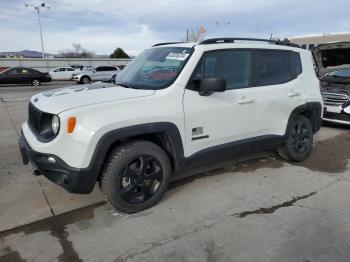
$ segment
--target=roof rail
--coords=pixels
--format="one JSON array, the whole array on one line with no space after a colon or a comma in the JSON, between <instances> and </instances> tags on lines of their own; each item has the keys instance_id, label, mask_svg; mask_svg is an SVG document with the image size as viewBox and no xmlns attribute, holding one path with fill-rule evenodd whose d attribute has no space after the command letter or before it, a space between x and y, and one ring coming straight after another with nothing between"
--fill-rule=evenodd
<instances>
[{"instance_id":1,"label":"roof rail","mask_svg":"<svg viewBox=\"0 0 350 262\"><path fill-rule=\"evenodd\" d=\"M152 46L153 47L165 45L176 44L186 43L184 42L165 42L163 43L158 43Z\"/></svg>"},{"instance_id":2,"label":"roof rail","mask_svg":"<svg viewBox=\"0 0 350 262\"><path fill-rule=\"evenodd\" d=\"M199 43L200 44L207 44L226 43L233 43L236 41L247 41L266 42L272 44L288 46L300 48L300 46L296 44L290 42L288 39L280 40L261 39L257 38L214 38L210 39L207 39Z\"/></svg>"}]
</instances>

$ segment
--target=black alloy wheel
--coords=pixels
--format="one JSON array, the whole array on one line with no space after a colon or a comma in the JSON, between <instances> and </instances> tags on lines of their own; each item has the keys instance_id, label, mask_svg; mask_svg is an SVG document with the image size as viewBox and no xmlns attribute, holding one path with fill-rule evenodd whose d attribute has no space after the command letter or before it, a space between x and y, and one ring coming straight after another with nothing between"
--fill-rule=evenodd
<instances>
[{"instance_id":1,"label":"black alloy wheel","mask_svg":"<svg viewBox=\"0 0 350 262\"><path fill-rule=\"evenodd\" d=\"M285 137L284 142L278 152L279 152L280 156L289 161L293 161L298 162L303 161L309 156L312 151L313 143L313 136L314 134L312 126L309 119L303 115L299 115L290 120L288 126Z\"/></svg>"},{"instance_id":2,"label":"black alloy wheel","mask_svg":"<svg viewBox=\"0 0 350 262\"><path fill-rule=\"evenodd\" d=\"M148 155L142 155L130 161L124 168L119 176L117 183L117 191L120 193L123 200L129 203L136 204L142 203L148 200L155 195L160 187L163 180L163 170L161 165L157 159L152 156Z\"/></svg>"},{"instance_id":3,"label":"black alloy wheel","mask_svg":"<svg viewBox=\"0 0 350 262\"><path fill-rule=\"evenodd\" d=\"M294 148L295 152L299 153L297 154L302 154L306 152L307 151L310 144L310 137L314 134L310 134L310 130L306 124L302 122L297 122L292 130L292 144Z\"/></svg>"},{"instance_id":4,"label":"black alloy wheel","mask_svg":"<svg viewBox=\"0 0 350 262\"><path fill-rule=\"evenodd\" d=\"M99 181L101 189L107 200L116 210L127 213L135 213L149 208L155 205L159 201L166 191L169 184L172 173L171 164L167 153L159 146L149 141L143 140L136 140L117 146L112 150L107 158Z\"/></svg>"}]
</instances>

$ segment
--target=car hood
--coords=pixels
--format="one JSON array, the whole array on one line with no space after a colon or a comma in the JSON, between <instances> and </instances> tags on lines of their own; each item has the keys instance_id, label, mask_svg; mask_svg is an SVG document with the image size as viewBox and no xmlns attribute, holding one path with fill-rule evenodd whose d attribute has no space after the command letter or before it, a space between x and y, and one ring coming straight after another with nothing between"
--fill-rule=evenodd
<instances>
[{"instance_id":1,"label":"car hood","mask_svg":"<svg viewBox=\"0 0 350 262\"><path fill-rule=\"evenodd\" d=\"M334 66L338 68L344 66L349 66L350 62L350 42L334 42L332 43L327 43L318 45L311 50L313 54L318 71L318 76L322 76L326 73L330 71L334 70Z\"/></svg>"},{"instance_id":2,"label":"car hood","mask_svg":"<svg viewBox=\"0 0 350 262\"><path fill-rule=\"evenodd\" d=\"M126 88L110 83L95 83L86 85L72 86L51 90L32 96L30 102L36 107L42 111L54 114L58 114L64 111L71 109L100 103L144 97L153 95L156 90L147 90Z\"/></svg>"}]
</instances>

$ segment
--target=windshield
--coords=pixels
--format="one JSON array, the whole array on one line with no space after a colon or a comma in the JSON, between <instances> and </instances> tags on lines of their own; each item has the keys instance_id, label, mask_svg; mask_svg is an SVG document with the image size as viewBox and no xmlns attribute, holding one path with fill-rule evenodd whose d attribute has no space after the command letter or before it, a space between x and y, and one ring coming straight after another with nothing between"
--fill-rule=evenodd
<instances>
[{"instance_id":1,"label":"windshield","mask_svg":"<svg viewBox=\"0 0 350 262\"><path fill-rule=\"evenodd\" d=\"M127 65L118 75L115 82L118 85L134 88L147 89L155 90L165 88L174 82L187 61L193 49L189 48L168 47L156 48L145 50Z\"/></svg>"},{"instance_id":2,"label":"windshield","mask_svg":"<svg viewBox=\"0 0 350 262\"><path fill-rule=\"evenodd\" d=\"M333 71L327 74L329 75L326 76L335 77L343 77L345 78L350 77L350 69L345 69L341 70Z\"/></svg>"}]
</instances>

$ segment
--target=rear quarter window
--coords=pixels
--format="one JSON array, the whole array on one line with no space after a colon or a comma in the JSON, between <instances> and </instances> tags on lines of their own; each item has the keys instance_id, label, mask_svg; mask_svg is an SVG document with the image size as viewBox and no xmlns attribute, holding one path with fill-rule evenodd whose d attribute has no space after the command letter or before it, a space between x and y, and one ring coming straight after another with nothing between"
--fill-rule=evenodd
<instances>
[{"instance_id":1,"label":"rear quarter window","mask_svg":"<svg viewBox=\"0 0 350 262\"><path fill-rule=\"evenodd\" d=\"M255 63L255 86L262 86L282 84L290 81L296 78L302 71L301 61L299 53L294 52L290 51L280 50L259 50L256 52Z\"/></svg>"}]
</instances>

